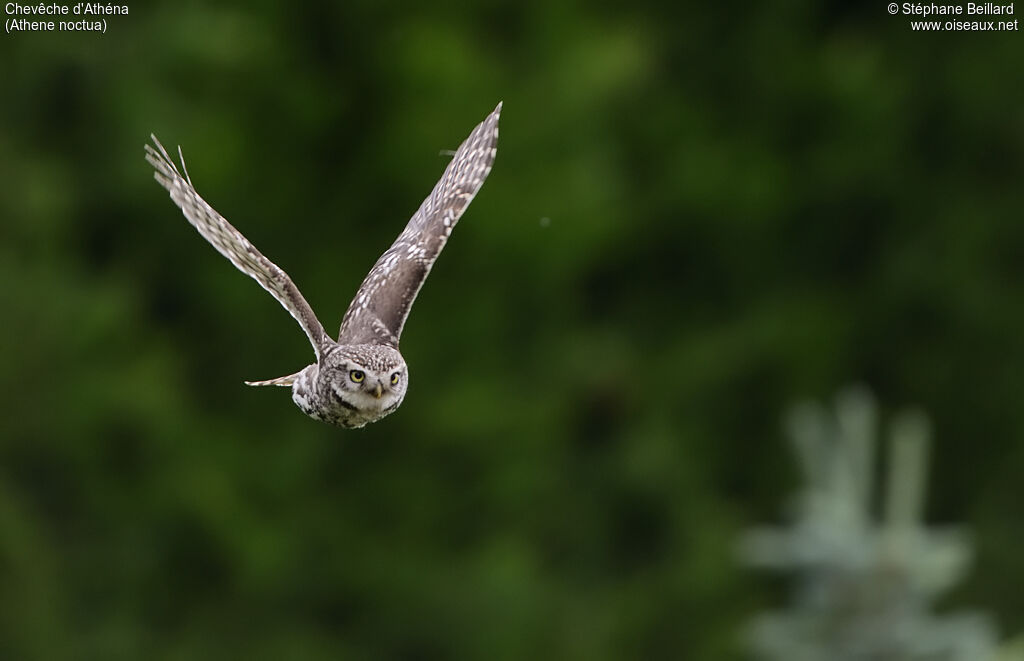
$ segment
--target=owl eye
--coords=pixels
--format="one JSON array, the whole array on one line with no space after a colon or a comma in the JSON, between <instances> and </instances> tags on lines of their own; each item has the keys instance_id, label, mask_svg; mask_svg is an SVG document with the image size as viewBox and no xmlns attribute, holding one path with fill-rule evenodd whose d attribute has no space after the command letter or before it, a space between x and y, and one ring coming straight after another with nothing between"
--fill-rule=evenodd
<instances>
[{"instance_id":1,"label":"owl eye","mask_svg":"<svg viewBox=\"0 0 1024 661\"><path fill-rule=\"evenodd\" d=\"M396 372L391 375L390 382L392 385L396 385L398 383L399 379L399 373Z\"/></svg>"},{"instance_id":2,"label":"owl eye","mask_svg":"<svg viewBox=\"0 0 1024 661\"><path fill-rule=\"evenodd\" d=\"M363 381L365 377L365 373L360 370L351 370L349 374L351 380L356 383L359 383Z\"/></svg>"}]
</instances>

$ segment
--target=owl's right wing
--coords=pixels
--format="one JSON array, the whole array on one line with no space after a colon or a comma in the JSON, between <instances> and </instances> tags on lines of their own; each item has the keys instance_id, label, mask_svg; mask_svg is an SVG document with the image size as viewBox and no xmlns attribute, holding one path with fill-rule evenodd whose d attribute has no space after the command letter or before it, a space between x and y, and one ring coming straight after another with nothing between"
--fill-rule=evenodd
<instances>
[{"instance_id":1,"label":"owl's right wing","mask_svg":"<svg viewBox=\"0 0 1024 661\"><path fill-rule=\"evenodd\" d=\"M147 161L156 169L154 177L170 194L171 198L201 235L240 270L253 278L277 300L298 322L309 338L318 359L325 345L332 343L311 307L288 275L256 249L242 234L200 197L192 185L179 147L183 176L156 137L151 135L156 148L145 144Z\"/></svg>"},{"instance_id":2,"label":"owl's right wing","mask_svg":"<svg viewBox=\"0 0 1024 661\"><path fill-rule=\"evenodd\" d=\"M343 319L339 334L339 344L383 344L397 348L399 338L413 303L455 225L482 186L491 169L496 153L498 122L502 104L500 104L475 128L460 146L432 191L412 217L403 231L389 249L383 253L364 280Z\"/></svg>"}]
</instances>

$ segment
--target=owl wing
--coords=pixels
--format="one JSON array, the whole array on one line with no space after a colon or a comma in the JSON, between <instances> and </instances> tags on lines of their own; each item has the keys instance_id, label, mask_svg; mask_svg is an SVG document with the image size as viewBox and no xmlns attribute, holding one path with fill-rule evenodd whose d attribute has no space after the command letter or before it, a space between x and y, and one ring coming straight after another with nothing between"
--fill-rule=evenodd
<instances>
[{"instance_id":1,"label":"owl wing","mask_svg":"<svg viewBox=\"0 0 1024 661\"><path fill-rule=\"evenodd\" d=\"M256 249L246 238L204 200L198 194L192 185L179 147L183 176L156 137L151 135L156 148L145 144L146 159L156 170L154 177L170 194L171 199L180 207L187 220L198 230L201 235L240 270L253 278L276 299L298 322L309 338L318 359L325 345L332 342L310 306L288 275Z\"/></svg>"},{"instance_id":2,"label":"owl wing","mask_svg":"<svg viewBox=\"0 0 1024 661\"><path fill-rule=\"evenodd\" d=\"M492 113L474 129L458 149L431 193L423 202L394 243L377 261L364 280L343 319L339 334L339 344L383 344L397 348L400 336L412 305L428 274L457 222L477 193L491 170L496 153L499 115L502 107L500 102Z\"/></svg>"}]
</instances>

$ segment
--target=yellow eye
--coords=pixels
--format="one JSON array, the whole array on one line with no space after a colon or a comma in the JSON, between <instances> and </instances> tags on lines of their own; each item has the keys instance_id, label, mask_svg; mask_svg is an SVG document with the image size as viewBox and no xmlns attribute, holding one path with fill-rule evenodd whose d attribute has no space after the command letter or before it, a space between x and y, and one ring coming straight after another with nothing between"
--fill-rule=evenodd
<instances>
[{"instance_id":1,"label":"yellow eye","mask_svg":"<svg viewBox=\"0 0 1024 661\"><path fill-rule=\"evenodd\" d=\"M391 375L390 382L392 385L396 385L398 383L399 377L399 373L396 372Z\"/></svg>"},{"instance_id":2,"label":"yellow eye","mask_svg":"<svg viewBox=\"0 0 1024 661\"><path fill-rule=\"evenodd\" d=\"M360 370L351 370L349 374L350 378L353 382L359 383L364 380L365 376L364 372Z\"/></svg>"}]
</instances>

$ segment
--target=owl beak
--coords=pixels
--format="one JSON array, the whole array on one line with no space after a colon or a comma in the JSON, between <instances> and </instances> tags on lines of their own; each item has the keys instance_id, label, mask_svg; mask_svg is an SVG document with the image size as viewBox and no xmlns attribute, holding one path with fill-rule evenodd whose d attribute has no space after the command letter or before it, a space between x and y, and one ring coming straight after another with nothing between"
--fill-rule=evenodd
<instances>
[{"instance_id":1,"label":"owl beak","mask_svg":"<svg viewBox=\"0 0 1024 661\"><path fill-rule=\"evenodd\" d=\"M380 383L378 383L373 391L375 398L379 399L382 395L382 387Z\"/></svg>"}]
</instances>

